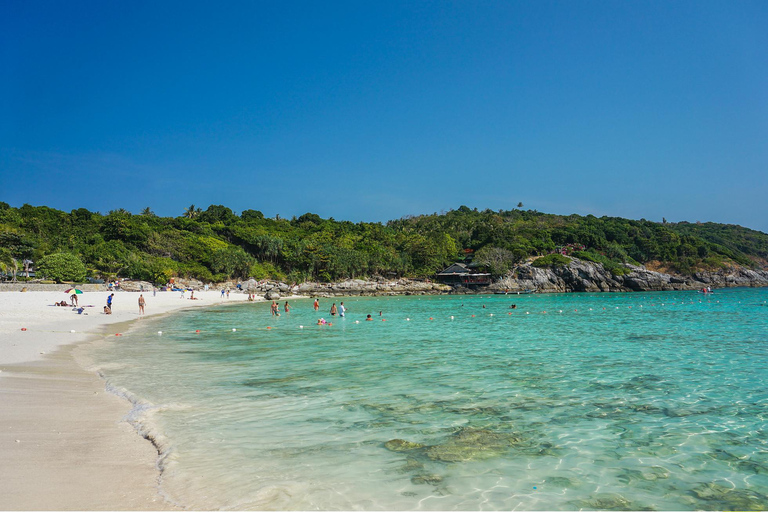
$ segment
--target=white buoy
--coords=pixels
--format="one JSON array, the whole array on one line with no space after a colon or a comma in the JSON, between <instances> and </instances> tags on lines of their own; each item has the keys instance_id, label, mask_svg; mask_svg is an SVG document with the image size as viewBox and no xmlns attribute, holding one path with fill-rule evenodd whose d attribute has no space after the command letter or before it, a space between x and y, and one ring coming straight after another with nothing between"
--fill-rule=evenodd
<instances>
[{"instance_id":1,"label":"white buoy","mask_svg":"<svg viewBox=\"0 0 768 512\"><path fill-rule=\"evenodd\" d=\"M300 325L299 328L302 329L305 327L302 325Z\"/></svg>"},{"instance_id":2,"label":"white buoy","mask_svg":"<svg viewBox=\"0 0 768 512\"><path fill-rule=\"evenodd\" d=\"M358 324L359 324L359 320L356 320L355 323Z\"/></svg>"},{"instance_id":3,"label":"white buoy","mask_svg":"<svg viewBox=\"0 0 768 512\"><path fill-rule=\"evenodd\" d=\"M410 318L406 318L406 321L410 321Z\"/></svg>"},{"instance_id":4,"label":"white buoy","mask_svg":"<svg viewBox=\"0 0 768 512\"><path fill-rule=\"evenodd\" d=\"M73 330L70 330L71 333L75 333L77 331Z\"/></svg>"},{"instance_id":5,"label":"white buoy","mask_svg":"<svg viewBox=\"0 0 768 512\"><path fill-rule=\"evenodd\" d=\"M162 335L163 332L162 331L158 331L157 333L158 335Z\"/></svg>"},{"instance_id":6,"label":"white buoy","mask_svg":"<svg viewBox=\"0 0 768 512\"><path fill-rule=\"evenodd\" d=\"M530 312L526 312L526 315L530 314L528 313Z\"/></svg>"},{"instance_id":7,"label":"white buoy","mask_svg":"<svg viewBox=\"0 0 768 512\"><path fill-rule=\"evenodd\" d=\"M493 314L489 314L490 317L491 315L491 317L495 315Z\"/></svg>"},{"instance_id":8,"label":"white buoy","mask_svg":"<svg viewBox=\"0 0 768 512\"><path fill-rule=\"evenodd\" d=\"M451 316L450 319L453 320L454 320L454 316Z\"/></svg>"},{"instance_id":9,"label":"white buoy","mask_svg":"<svg viewBox=\"0 0 768 512\"><path fill-rule=\"evenodd\" d=\"M232 332L236 332L236 328L232 328Z\"/></svg>"}]
</instances>

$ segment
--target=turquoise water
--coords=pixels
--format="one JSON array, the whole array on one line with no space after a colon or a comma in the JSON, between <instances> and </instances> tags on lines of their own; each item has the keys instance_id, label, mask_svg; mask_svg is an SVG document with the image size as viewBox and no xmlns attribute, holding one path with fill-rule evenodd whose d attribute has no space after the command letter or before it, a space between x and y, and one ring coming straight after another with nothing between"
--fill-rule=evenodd
<instances>
[{"instance_id":1,"label":"turquoise water","mask_svg":"<svg viewBox=\"0 0 768 512\"><path fill-rule=\"evenodd\" d=\"M91 351L111 388L135 401L132 421L155 440L162 452L161 490L170 501L196 509L496 510L659 509L663 510L768 509L768 289L731 289L707 296L694 292L645 293L344 298L349 313L329 326L315 325L320 316L327 318L331 299L321 299L322 315L313 311L311 299L292 301L292 313L271 318L268 304L247 304L187 311L160 320L143 322L124 336L103 341Z\"/></svg>"}]
</instances>

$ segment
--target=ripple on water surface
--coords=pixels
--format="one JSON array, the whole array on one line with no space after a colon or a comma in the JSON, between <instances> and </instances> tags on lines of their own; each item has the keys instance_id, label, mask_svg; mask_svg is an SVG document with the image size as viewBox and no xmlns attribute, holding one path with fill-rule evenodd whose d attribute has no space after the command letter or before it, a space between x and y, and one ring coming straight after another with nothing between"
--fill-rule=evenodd
<instances>
[{"instance_id":1,"label":"ripple on water surface","mask_svg":"<svg viewBox=\"0 0 768 512\"><path fill-rule=\"evenodd\" d=\"M145 324L118 340L109 340L93 350L111 386L140 398L142 406L136 413L143 427L165 440L161 488L172 500L194 509L511 509L547 510L732 509L768 509L768 467L766 423L768 400L768 290L734 289L708 297L689 292L601 294L347 298L348 316L333 319L333 326L320 326L311 300L296 300L291 313L271 318L268 304L250 304L190 311ZM333 301L321 300L324 311Z\"/></svg>"}]
</instances>

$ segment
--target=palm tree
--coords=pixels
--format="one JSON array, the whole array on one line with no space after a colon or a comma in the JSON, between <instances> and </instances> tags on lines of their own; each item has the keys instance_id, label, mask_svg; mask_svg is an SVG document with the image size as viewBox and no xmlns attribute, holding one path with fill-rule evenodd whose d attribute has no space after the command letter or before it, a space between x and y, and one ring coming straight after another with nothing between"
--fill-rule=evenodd
<instances>
[{"instance_id":1,"label":"palm tree","mask_svg":"<svg viewBox=\"0 0 768 512\"><path fill-rule=\"evenodd\" d=\"M194 204L193 204L186 208L184 212L184 216L190 219L194 218L195 217L200 213L202 212L201 208L196 208Z\"/></svg>"},{"instance_id":2,"label":"palm tree","mask_svg":"<svg viewBox=\"0 0 768 512\"><path fill-rule=\"evenodd\" d=\"M5 272L12 269L13 275L13 282L17 281L16 277L18 270L18 262L16 258L7 250L0 249L0 270Z\"/></svg>"},{"instance_id":3,"label":"palm tree","mask_svg":"<svg viewBox=\"0 0 768 512\"><path fill-rule=\"evenodd\" d=\"M154 217L155 215L155 213L151 210L150 206L145 208L141 210L141 215L143 216Z\"/></svg>"}]
</instances>

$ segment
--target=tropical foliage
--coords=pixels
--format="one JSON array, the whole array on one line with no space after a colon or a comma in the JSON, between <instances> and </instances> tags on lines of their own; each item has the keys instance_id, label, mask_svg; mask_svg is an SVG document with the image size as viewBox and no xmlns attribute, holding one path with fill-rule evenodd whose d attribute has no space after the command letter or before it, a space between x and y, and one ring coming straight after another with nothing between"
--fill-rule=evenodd
<instances>
[{"instance_id":1,"label":"tropical foliage","mask_svg":"<svg viewBox=\"0 0 768 512\"><path fill-rule=\"evenodd\" d=\"M717 224L665 223L609 217L551 215L529 210L481 211L464 206L446 213L407 217L383 223L337 221L309 213L291 219L267 218L258 210L247 209L239 215L223 205L211 205L205 211L192 204L177 217L160 217L147 207L138 216L120 208L105 215L80 208L67 213L53 208L26 205L16 208L0 202L0 261L4 269L20 268L25 258L40 263L48 255L65 252L83 262L90 276L112 277L116 276L162 282L174 276L197 278L206 281L270 277L295 282L310 280L332 281L377 275L388 276L428 277L454 261L465 260L500 276L525 259L562 252L569 256L599 262L616 274L626 271L623 263L652 264L682 273L734 265L753 267L764 266L768 257L768 234L737 226ZM537 264L558 265L569 259L551 256Z\"/></svg>"},{"instance_id":2,"label":"tropical foliage","mask_svg":"<svg viewBox=\"0 0 768 512\"><path fill-rule=\"evenodd\" d=\"M69 281L82 281L86 276L86 269L84 265L77 256L67 253L55 253L43 257L40 262L39 267L39 272L49 278L58 282Z\"/></svg>"}]
</instances>

